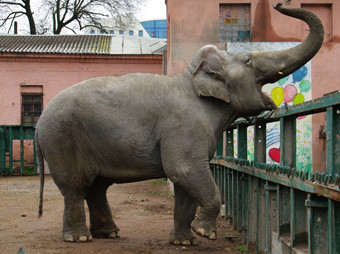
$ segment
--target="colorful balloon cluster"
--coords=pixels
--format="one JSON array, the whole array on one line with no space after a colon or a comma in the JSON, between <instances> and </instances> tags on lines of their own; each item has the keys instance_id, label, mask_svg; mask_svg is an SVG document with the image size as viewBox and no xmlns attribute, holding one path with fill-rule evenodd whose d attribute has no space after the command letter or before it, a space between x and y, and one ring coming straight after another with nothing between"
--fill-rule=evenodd
<instances>
[{"instance_id":1,"label":"colorful balloon cluster","mask_svg":"<svg viewBox=\"0 0 340 254\"><path fill-rule=\"evenodd\" d=\"M271 97L277 106L280 106L283 101L285 105L286 104L291 102L296 105L305 101L305 98L302 92L306 92L310 90L311 89L311 85L310 81L306 80L302 80L307 76L308 71L307 67L303 66L292 74L293 83L288 85L283 86L287 81L290 77L285 77L277 82L281 85L271 90ZM298 92L298 90L296 86L299 82L299 86L300 92Z\"/></svg>"},{"instance_id":2,"label":"colorful balloon cluster","mask_svg":"<svg viewBox=\"0 0 340 254\"><path fill-rule=\"evenodd\" d=\"M274 87L269 94L277 106L279 107L283 104L293 103L294 105L305 102L305 96L302 94L310 91L311 87L311 82L308 80L304 80L308 73L308 70L306 66L303 66L292 74L290 79L290 76L284 78L278 81L279 86ZM271 159L276 163L280 163L280 150L279 143L275 142L277 143L269 145L268 150L268 154ZM276 128L273 128L272 131L267 132L267 139L279 139L279 132L273 130ZM300 119L304 118L306 116L301 116L297 118ZM288 80L292 80L291 82L287 82Z\"/></svg>"}]
</instances>

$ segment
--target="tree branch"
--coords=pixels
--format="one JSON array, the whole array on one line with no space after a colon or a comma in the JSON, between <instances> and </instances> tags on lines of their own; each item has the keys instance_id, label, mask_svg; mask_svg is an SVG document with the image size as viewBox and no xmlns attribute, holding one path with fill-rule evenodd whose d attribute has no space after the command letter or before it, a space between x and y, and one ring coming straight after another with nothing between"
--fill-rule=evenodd
<instances>
[{"instance_id":1,"label":"tree branch","mask_svg":"<svg viewBox=\"0 0 340 254\"><path fill-rule=\"evenodd\" d=\"M20 3L10 2L4 1L0 1L0 4L14 5L19 6L23 8L25 8L25 6L24 5Z\"/></svg>"}]
</instances>

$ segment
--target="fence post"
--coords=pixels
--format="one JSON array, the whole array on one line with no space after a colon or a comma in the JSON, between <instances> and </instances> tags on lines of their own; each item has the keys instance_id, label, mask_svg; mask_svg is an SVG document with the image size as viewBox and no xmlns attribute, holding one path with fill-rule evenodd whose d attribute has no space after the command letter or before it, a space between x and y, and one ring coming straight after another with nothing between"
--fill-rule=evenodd
<instances>
[{"instance_id":1,"label":"fence post","mask_svg":"<svg viewBox=\"0 0 340 254\"><path fill-rule=\"evenodd\" d=\"M5 173L6 163L6 157L5 140L5 131L3 126L1 127L0 128L0 173Z\"/></svg>"},{"instance_id":2,"label":"fence post","mask_svg":"<svg viewBox=\"0 0 340 254\"><path fill-rule=\"evenodd\" d=\"M340 175L340 105L336 106L327 108L327 121L326 150L326 172L331 175L337 174Z\"/></svg>"}]
</instances>

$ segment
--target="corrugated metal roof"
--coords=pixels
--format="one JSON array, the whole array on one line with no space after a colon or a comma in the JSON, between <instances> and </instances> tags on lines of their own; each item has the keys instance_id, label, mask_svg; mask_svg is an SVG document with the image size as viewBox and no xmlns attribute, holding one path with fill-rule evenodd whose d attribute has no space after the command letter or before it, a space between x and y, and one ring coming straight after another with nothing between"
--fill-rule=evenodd
<instances>
[{"instance_id":1,"label":"corrugated metal roof","mask_svg":"<svg viewBox=\"0 0 340 254\"><path fill-rule=\"evenodd\" d=\"M162 39L135 37L129 37L110 35L29 35L0 35L0 53L43 53L66 54L105 54L109 55L124 54L161 54L166 45L166 40Z\"/></svg>"}]
</instances>

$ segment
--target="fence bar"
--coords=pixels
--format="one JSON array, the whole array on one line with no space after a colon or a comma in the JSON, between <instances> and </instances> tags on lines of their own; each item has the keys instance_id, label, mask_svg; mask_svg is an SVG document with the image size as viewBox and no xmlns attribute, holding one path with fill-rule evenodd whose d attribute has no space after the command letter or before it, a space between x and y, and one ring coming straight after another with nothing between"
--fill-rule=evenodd
<instances>
[{"instance_id":1,"label":"fence bar","mask_svg":"<svg viewBox=\"0 0 340 254\"><path fill-rule=\"evenodd\" d=\"M6 170L6 158L5 141L5 133L4 127L0 127L0 173L4 174Z\"/></svg>"},{"instance_id":2,"label":"fence bar","mask_svg":"<svg viewBox=\"0 0 340 254\"><path fill-rule=\"evenodd\" d=\"M280 148L281 165L292 168L295 168L296 162L296 119L293 115L293 117L285 117L280 119L280 144L281 150Z\"/></svg>"},{"instance_id":3,"label":"fence bar","mask_svg":"<svg viewBox=\"0 0 340 254\"><path fill-rule=\"evenodd\" d=\"M218 141L216 153L216 156L223 156L223 146L224 142L223 135L222 136Z\"/></svg>"},{"instance_id":4,"label":"fence bar","mask_svg":"<svg viewBox=\"0 0 340 254\"><path fill-rule=\"evenodd\" d=\"M24 141L23 126L20 126L20 170L21 174L24 174Z\"/></svg>"},{"instance_id":5,"label":"fence bar","mask_svg":"<svg viewBox=\"0 0 340 254\"><path fill-rule=\"evenodd\" d=\"M226 132L226 156L233 157L234 157L234 142L233 129L228 129Z\"/></svg>"},{"instance_id":6,"label":"fence bar","mask_svg":"<svg viewBox=\"0 0 340 254\"><path fill-rule=\"evenodd\" d=\"M12 132L12 128L10 125L9 130L9 174L12 175L13 173L13 145Z\"/></svg>"},{"instance_id":7,"label":"fence bar","mask_svg":"<svg viewBox=\"0 0 340 254\"><path fill-rule=\"evenodd\" d=\"M247 125L241 124L237 126L237 138L238 142L237 147L238 159L242 159L246 160L247 158Z\"/></svg>"},{"instance_id":8,"label":"fence bar","mask_svg":"<svg viewBox=\"0 0 340 254\"><path fill-rule=\"evenodd\" d=\"M262 122L263 123L259 122L261 123L256 123L254 126L254 160L260 162L266 162L266 123Z\"/></svg>"}]
</instances>

